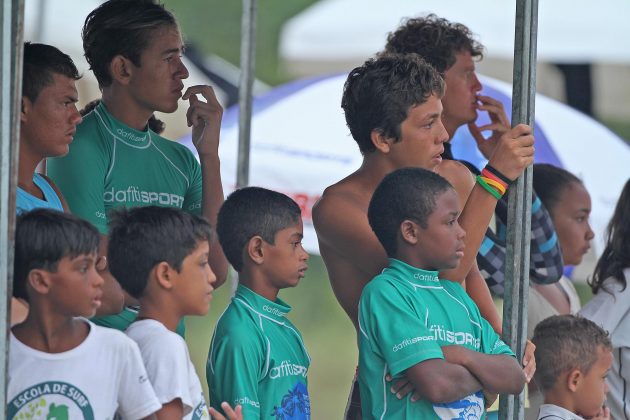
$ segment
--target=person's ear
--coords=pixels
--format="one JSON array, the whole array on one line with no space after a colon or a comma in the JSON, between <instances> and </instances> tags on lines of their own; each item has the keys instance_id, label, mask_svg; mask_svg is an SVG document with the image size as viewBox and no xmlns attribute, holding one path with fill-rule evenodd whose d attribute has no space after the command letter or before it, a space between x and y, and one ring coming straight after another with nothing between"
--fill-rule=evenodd
<instances>
[{"instance_id":1,"label":"person's ear","mask_svg":"<svg viewBox=\"0 0 630 420\"><path fill-rule=\"evenodd\" d=\"M27 283L36 293L44 295L49 293L52 284L52 280L50 277L50 273L45 270L41 269L32 269L27 276Z\"/></svg>"},{"instance_id":2,"label":"person's ear","mask_svg":"<svg viewBox=\"0 0 630 420\"><path fill-rule=\"evenodd\" d=\"M382 130L378 129L373 129L370 134L372 143L377 150L383 153L389 153L391 146L395 140L392 138L385 136Z\"/></svg>"},{"instance_id":3,"label":"person's ear","mask_svg":"<svg viewBox=\"0 0 630 420\"><path fill-rule=\"evenodd\" d=\"M110 74L111 78L119 83L124 85L128 84L133 72L133 66L132 62L128 59L121 55L116 55L111 61L109 66Z\"/></svg>"},{"instance_id":4,"label":"person's ear","mask_svg":"<svg viewBox=\"0 0 630 420\"><path fill-rule=\"evenodd\" d=\"M173 285L173 280L174 270L167 262L163 261L155 265L154 270L154 276L152 276L160 287L164 289L168 290L172 289Z\"/></svg>"},{"instance_id":5,"label":"person's ear","mask_svg":"<svg viewBox=\"0 0 630 420\"><path fill-rule=\"evenodd\" d=\"M413 221L409 220L404 220L400 226L400 231L402 239L407 243L411 245L415 245L419 239L419 227L417 223Z\"/></svg>"},{"instance_id":6,"label":"person's ear","mask_svg":"<svg viewBox=\"0 0 630 420\"><path fill-rule=\"evenodd\" d=\"M29 98L25 97L27 96L22 96L21 101L21 106L20 119L21 123L23 123L27 122L28 117L30 114L33 105Z\"/></svg>"},{"instance_id":7,"label":"person's ear","mask_svg":"<svg viewBox=\"0 0 630 420\"><path fill-rule=\"evenodd\" d=\"M572 392L576 392L580 385L583 377L583 375L579 368L575 368L571 370L567 376L567 388Z\"/></svg>"},{"instance_id":8,"label":"person's ear","mask_svg":"<svg viewBox=\"0 0 630 420\"><path fill-rule=\"evenodd\" d=\"M246 247L247 255L254 263L259 265L264 262L264 241L261 236L256 235L251 238L248 242Z\"/></svg>"}]
</instances>

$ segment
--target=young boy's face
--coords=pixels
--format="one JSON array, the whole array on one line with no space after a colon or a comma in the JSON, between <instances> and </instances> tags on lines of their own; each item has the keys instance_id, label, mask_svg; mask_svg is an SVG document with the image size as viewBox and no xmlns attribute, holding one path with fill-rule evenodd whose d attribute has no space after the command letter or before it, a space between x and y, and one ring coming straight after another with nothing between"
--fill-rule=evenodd
<instances>
[{"instance_id":1,"label":"young boy's face","mask_svg":"<svg viewBox=\"0 0 630 420\"><path fill-rule=\"evenodd\" d=\"M576 413L584 417L591 417L596 415L601 408L605 400L608 388L606 377L612 365L613 356L611 351L599 345L597 353L598 357L596 361L587 373L583 375L582 380L575 392L574 399L576 406Z\"/></svg>"},{"instance_id":2,"label":"young boy's face","mask_svg":"<svg viewBox=\"0 0 630 420\"><path fill-rule=\"evenodd\" d=\"M172 279L174 286L173 290L177 295L177 302L179 302L183 313L187 315L204 315L208 312L213 290L213 284L216 280L216 277L209 265L209 245L208 241L199 241L196 248L187 256L183 260L181 270L175 274L176 279Z\"/></svg>"},{"instance_id":3,"label":"young boy's face","mask_svg":"<svg viewBox=\"0 0 630 420\"><path fill-rule=\"evenodd\" d=\"M444 151L443 143L448 140L448 135L441 121L442 107L441 99L432 94L424 103L410 108L406 118L400 125L400 141L391 144L389 155L396 168L411 167L417 167L432 170L442 162L441 155Z\"/></svg>"},{"instance_id":4,"label":"young boy's face","mask_svg":"<svg viewBox=\"0 0 630 420\"><path fill-rule=\"evenodd\" d=\"M71 317L79 316L88 318L94 316L101 304L103 279L97 272L95 265L97 258L96 252L92 254L83 254L73 258L64 256L59 262L56 272L45 272L50 281L49 286L48 297L53 307L64 315Z\"/></svg>"},{"instance_id":5,"label":"young boy's face","mask_svg":"<svg viewBox=\"0 0 630 420\"><path fill-rule=\"evenodd\" d=\"M455 191L450 188L436 198L434 210L427 220L427 227L421 231L417 245L417 254L420 260L419 262L424 269L436 271L455 268L464 254L464 242L465 232L458 223L458 219L460 212L459 200Z\"/></svg>"},{"instance_id":6,"label":"young boy's face","mask_svg":"<svg viewBox=\"0 0 630 420\"><path fill-rule=\"evenodd\" d=\"M303 278L308 267L307 263L309 256L302 246L303 230L303 224L301 218L297 223L276 233L275 240L273 245L265 243L264 254L264 264L263 268L270 286L279 289L296 286L301 278Z\"/></svg>"},{"instance_id":7,"label":"young boy's face","mask_svg":"<svg viewBox=\"0 0 630 420\"><path fill-rule=\"evenodd\" d=\"M183 63L181 57L183 53L183 44L179 30L176 26L167 26L162 28L154 30L148 47L141 54L139 67L133 66L133 73L129 85L129 90L139 104L151 112L158 111L168 113L174 112L178 106L178 101L181 97L184 86L182 80L189 76L188 70Z\"/></svg>"}]
</instances>

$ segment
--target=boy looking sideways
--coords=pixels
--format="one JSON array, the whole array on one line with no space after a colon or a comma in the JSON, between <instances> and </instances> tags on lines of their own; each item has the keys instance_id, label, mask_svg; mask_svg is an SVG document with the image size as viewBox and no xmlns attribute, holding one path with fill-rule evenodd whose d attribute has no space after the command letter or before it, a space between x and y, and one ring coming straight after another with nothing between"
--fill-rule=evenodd
<instances>
[{"instance_id":1,"label":"boy looking sideways","mask_svg":"<svg viewBox=\"0 0 630 420\"><path fill-rule=\"evenodd\" d=\"M162 407L157 413L158 419L208 419L208 411L199 379L192 364L186 343L175 331L182 318L188 315L204 316L208 310L216 278L208 263L211 232L209 224L203 219L173 208L149 206L117 211L111 214L109 248L108 252L111 272L129 294L140 302L138 317L126 330L126 334L138 344L151 382Z\"/></svg>"},{"instance_id":2,"label":"boy looking sideways","mask_svg":"<svg viewBox=\"0 0 630 420\"><path fill-rule=\"evenodd\" d=\"M49 161L48 172L64 194L72 212L93 223L103 235L102 242L107 242L107 213L114 208L153 205L180 208L190 213L204 216L213 226L223 198L218 153L220 124L223 111L210 86L191 86L185 92L183 80L189 76L182 60L184 46L176 18L160 4L151 0L110 0L100 5L87 16L82 33L85 56L98 81L102 94L101 102L79 125L68 155ZM190 101L186 122L192 127L193 143L197 149L200 163L186 147L162 137L148 128L148 122L155 111L171 113L177 110L179 98ZM217 277L216 287L225 281L228 263L215 240L210 243L210 264ZM137 303L127 297L127 309L118 316L97 320L104 325L123 330L135 319L137 312L128 307Z\"/></svg>"},{"instance_id":3,"label":"boy looking sideways","mask_svg":"<svg viewBox=\"0 0 630 420\"><path fill-rule=\"evenodd\" d=\"M27 301L30 306L26 321L11 328L9 359L8 404L8 419L39 417L44 418L114 418L116 413L127 419L138 419L148 417L160 407L147 376L137 345L122 333L95 325L85 319L94 315L101 303L103 279L96 272L97 249L99 241L98 231L89 223L71 215L48 209L37 209L19 216L16 225L14 295Z\"/></svg>"},{"instance_id":4,"label":"boy looking sideways","mask_svg":"<svg viewBox=\"0 0 630 420\"><path fill-rule=\"evenodd\" d=\"M540 408L538 418L548 420L582 420L586 418L610 419L610 409L604 406L608 386L606 377L611 368L613 359L611 342L607 332L588 319L574 315L557 315L545 319L536 326L532 340L536 346L535 355L538 362L534 380L544 396L544 403Z\"/></svg>"},{"instance_id":5,"label":"boy looking sideways","mask_svg":"<svg viewBox=\"0 0 630 420\"><path fill-rule=\"evenodd\" d=\"M459 224L460 206L457 194L448 181L433 172L418 168L405 168L393 172L385 177L375 191L368 209L368 222L389 256L389 266L365 286L362 293L359 306L360 343L359 348L359 379L363 419L454 418L481 419L484 413L484 394L519 393L525 384L525 376L511 350L503 343L460 284L438 278L438 271L455 269L464 255L465 233ZM410 397L400 399L390 392L386 378L388 374L396 379L405 376L412 384L420 400L414 402Z\"/></svg>"},{"instance_id":6,"label":"boy looking sideways","mask_svg":"<svg viewBox=\"0 0 630 420\"><path fill-rule=\"evenodd\" d=\"M219 212L217 230L220 242L228 259L239 275L239 285L232 301L217 323L211 343L207 366L207 376L212 406L216 408L219 402L225 401L232 405L241 404L245 418L277 418L310 419L310 400L307 388L307 375L310 359L300 333L286 316L292 308L277 296L281 289L297 286L307 269L308 255L302 246L303 228L300 208L292 199L283 194L258 187L248 187L233 192L227 199Z\"/></svg>"}]
</instances>

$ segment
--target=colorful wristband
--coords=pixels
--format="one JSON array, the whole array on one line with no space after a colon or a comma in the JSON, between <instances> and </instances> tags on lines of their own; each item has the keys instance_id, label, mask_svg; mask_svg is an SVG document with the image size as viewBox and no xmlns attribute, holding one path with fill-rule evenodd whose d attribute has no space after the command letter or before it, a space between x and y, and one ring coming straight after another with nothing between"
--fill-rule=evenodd
<instances>
[{"instance_id":1,"label":"colorful wristband","mask_svg":"<svg viewBox=\"0 0 630 420\"><path fill-rule=\"evenodd\" d=\"M496 169L489 164L487 164L484 169L488 170L491 173L497 177L508 185L510 185L513 181L508 178Z\"/></svg>"},{"instance_id":2,"label":"colorful wristband","mask_svg":"<svg viewBox=\"0 0 630 420\"><path fill-rule=\"evenodd\" d=\"M485 168L481 170L481 175L486 178L492 179L503 187L503 189L507 189L508 185L502 180L498 177L489 171Z\"/></svg>"},{"instance_id":3,"label":"colorful wristband","mask_svg":"<svg viewBox=\"0 0 630 420\"><path fill-rule=\"evenodd\" d=\"M504 195L506 191L506 187L502 184L498 182L493 179L486 177L482 175L483 180L488 184L495 189L502 195Z\"/></svg>"},{"instance_id":4,"label":"colorful wristband","mask_svg":"<svg viewBox=\"0 0 630 420\"><path fill-rule=\"evenodd\" d=\"M500 200L502 196L502 195L485 181L482 176L481 177L480 175L476 177L477 184L478 183L488 192L498 200Z\"/></svg>"}]
</instances>

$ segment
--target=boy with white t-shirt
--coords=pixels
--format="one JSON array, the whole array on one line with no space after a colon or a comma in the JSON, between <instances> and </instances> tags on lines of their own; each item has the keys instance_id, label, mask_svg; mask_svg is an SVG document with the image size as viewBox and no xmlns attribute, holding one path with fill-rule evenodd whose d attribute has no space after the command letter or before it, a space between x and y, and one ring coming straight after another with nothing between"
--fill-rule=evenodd
<instances>
[{"instance_id":1,"label":"boy with white t-shirt","mask_svg":"<svg viewBox=\"0 0 630 420\"><path fill-rule=\"evenodd\" d=\"M162 407L157 413L158 419L209 419L208 410L200 382L190 358L184 339L175 332L178 324L185 315L205 315L208 310L216 277L209 265L209 244L212 229L204 219L174 208L149 206L117 211L111 214L110 235L108 254L111 272L129 294L140 301L140 310L136 321L127 328L126 334L138 344L150 379ZM229 418L241 418L238 406L236 412L228 413Z\"/></svg>"},{"instance_id":2,"label":"boy with white t-shirt","mask_svg":"<svg viewBox=\"0 0 630 420\"><path fill-rule=\"evenodd\" d=\"M101 303L103 280L96 271L97 249L99 241L98 231L87 222L71 215L48 209L38 209L18 216L16 228L14 275L14 296L25 300L31 305L26 320L11 329L9 359L8 401L7 414L9 419L30 418L57 418L112 419L117 414L126 419L147 418L159 409L160 405L148 379L137 345L123 334L117 331L97 326L80 317L92 317Z\"/></svg>"}]
</instances>

